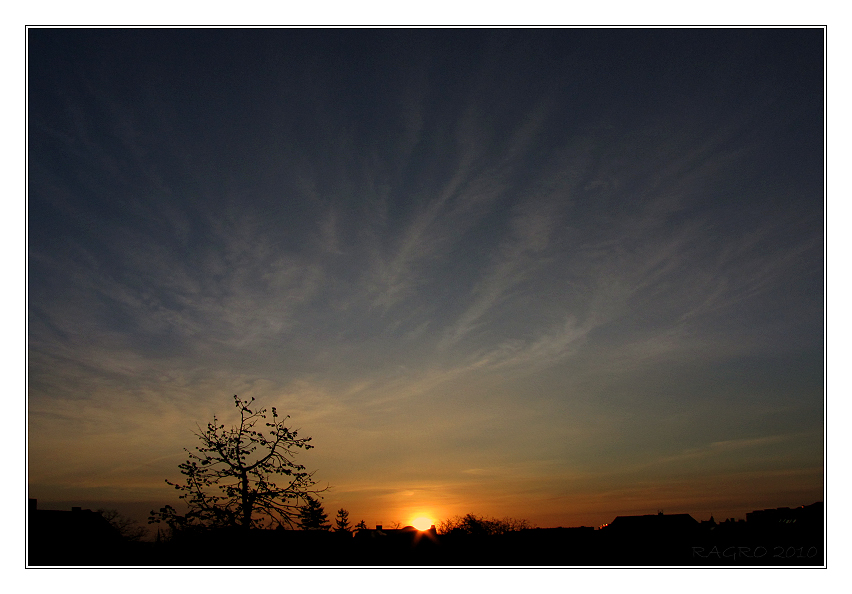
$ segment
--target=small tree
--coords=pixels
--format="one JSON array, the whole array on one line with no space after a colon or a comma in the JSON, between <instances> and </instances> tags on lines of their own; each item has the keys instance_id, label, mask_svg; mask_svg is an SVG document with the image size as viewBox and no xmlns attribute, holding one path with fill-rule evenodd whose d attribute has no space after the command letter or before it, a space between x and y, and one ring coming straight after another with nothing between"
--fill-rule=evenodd
<instances>
[{"instance_id":1,"label":"small tree","mask_svg":"<svg viewBox=\"0 0 852 594\"><path fill-rule=\"evenodd\" d=\"M234 395L234 403L240 414L239 424L228 429L215 418L196 434L202 444L192 452L185 448L190 458L178 466L185 477L184 485L165 481L184 494L179 496L188 504L189 511L181 517L173 507L167 505L158 512L151 511L149 523L165 522L174 530L231 526L246 529L288 525L292 528L301 503L311 499L311 495L319 492L310 472L292 460L298 449L311 449L310 438L299 438L296 431L283 425L289 417L280 418L274 406L271 410L271 422L264 423L267 430L255 429L257 423L268 418L266 409L250 409L254 399L243 401Z\"/></svg>"},{"instance_id":2,"label":"small tree","mask_svg":"<svg viewBox=\"0 0 852 594\"><path fill-rule=\"evenodd\" d=\"M124 540L135 542L140 540L148 534L148 530L145 526L140 526L137 521L122 515L115 509L102 509L97 509L97 513L101 514L118 532Z\"/></svg>"},{"instance_id":3,"label":"small tree","mask_svg":"<svg viewBox=\"0 0 852 594\"><path fill-rule=\"evenodd\" d=\"M307 503L299 509L299 526L304 530L328 530L330 527L327 516L322 505L318 499L313 497L307 497Z\"/></svg>"},{"instance_id":4,"label":"small tree","mask_svg":"<svg viewBox=\"0 0 852 594\"><path fill-rule=\"evenodd\" d=\"M349 512L342 508L338 510L337 515L335 521L336 521L335 532L351 532L351 529L349 521Z\"/></svg>"},{"instance_id":5,"label":"small tree","mask_svg":"<svg viewBox=\"0 0 852 594\"><path fill-rule=\"evenodd\" d=\"M532 528L532 524L527 520L507 517L502 519L482 517L471 514L463 516L456 516L439 522L438 531L443 534L457 533L480 536L492 536Z\"/></svg>"},{"instance_id":6,"label":"small tree","mask_svg":"<svg viewBox=\"0 0 852 594\"><path fill-rule=\"evenodd\" d=\"M366 522L362 519L355 527L356 530L367 530Z\"/></svg>"}]
</instances>

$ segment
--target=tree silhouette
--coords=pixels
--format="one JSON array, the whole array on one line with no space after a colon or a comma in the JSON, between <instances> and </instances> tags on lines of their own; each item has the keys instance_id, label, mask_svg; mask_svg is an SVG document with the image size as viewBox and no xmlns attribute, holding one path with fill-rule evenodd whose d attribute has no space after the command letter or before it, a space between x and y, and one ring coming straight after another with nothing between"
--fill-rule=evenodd
<instances>
[{"instance_id":1,"label":"tree silhouette","mask_svg":"<svg viewBox=\"0 0 852 594\"><path fill-rule=\"evenodd\" d=\"M438 531L443 534L454 533L459 533L482 536L492 536L532 528L533 526L530 522L524 519L518 519L506 517L502 519L481 517L473 514L468 514L464 516L457 516L441 521L438 526Z\"/></svg>"},{"instance_id":2,"label":"tree silhouette","mask_svg":"<svg viewBox=\"0 0 852 594\"><path fill-rule=\"evenodd\" d=\"M239 424L228 429L215 416L205 429L195 433L201 442L194 453L184 447L190 458L178 466L185 477L184 485L165 481L183 493L179 498L185 501L189 509L185 515L179 515L173 507L167 505L158 512L152 511L149 523L165 522L175 531L230 526L245 529L288 525L292 528L302 502L311 501L311 495L321 491L305 467L292 461L298 449L311 449L310 438L299 438L297 432L283 425L289 416L279 418L275 407L271 407L271 422L264 422L266 429L254 429L258 422L267 419L267 409L250 409L254 399L244 401L234 395L234 403L240 414Z\"/></svg>"},{"instance_id":3,"label":"tree silhouette","mask_svg":"<svg viewBox=\"0 0 852 594\"><path fill-rule=\"evenodd\" d=\"M322 505L318 499L313 497L307 497L307 502L299 510L299 526L304 530L328 530L330 527L327 516Z\"/></svg>"},{"instance_id":4,"label":"tree silhouette","mask_svg":"<svg viewBox=\"0 0 852 594\"><path fill-rule=\"evenodd\" d=\"M115 509L106 509L102 508L97 510L97 513L101 514L118 532L124 540L135 542L140 540L148 534L148 530L145 526L140 526L136 520L124 516Z\"/></svg>"},{"instance_id":5,"label":"tree silhouette","mask_svg":"<svg viewBox=\"0 0 852 594\"><path fill-rule=\"evenodd\" d=\"M356 530L367 530L366 522L362 519L355 527Z\"/></svg>"},{"instance_id":6,"label":"tree silhouette","mask_svg":"<svg viewBox=\"0 0 852 594\"><path fill-rule=\"evenodd\" d=\"M342 508L338 510L337 515L335 521L336 521L335 532L351 532L351 529L349 521L349 512Z\"/></svg>"}]
</instances>

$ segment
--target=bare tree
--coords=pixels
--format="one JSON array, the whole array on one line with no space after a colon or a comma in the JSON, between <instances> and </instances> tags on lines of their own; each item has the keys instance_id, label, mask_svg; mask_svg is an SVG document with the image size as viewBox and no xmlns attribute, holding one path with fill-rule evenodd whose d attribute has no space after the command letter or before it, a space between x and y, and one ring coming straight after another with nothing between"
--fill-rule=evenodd
<instances>
[{"instance_id":1,"label":"bare tree","mask_svg":"<svg viewBox=\"0 0 852 594\"><path fill-rule=\"evenodd\" d=\"M122 515L115 509L105 509L101 508L96 511L101 514L118 532L124 540L136 542L140 540L148 534L148 530L145 526L140 526L137 521Z\"/></svg>"},{"instance_id":2,"label":"bare tree","mask_svg":"<svg viewBox=\"0 0 852 594\"><path fill-rule=\"evenodd\" d=\"M182 484L165 481L183 494L179 498L185 501L189 509L185 515L179 515L173 507L167 506L156 512L152 511L149 523L165 522L174 530L231 526L245 529L278 526L294 527L300 507L323 489L317 489L312 473L307 472L304 466L293 461L298 449L311 449L310 438L299 438L296 430L290 429L283 424L289 417L280 418L274 406L271 410L271 421L263 423L267 429L255 428L258 423L267 419L267 409L250 409L254 399L243 401L234 395L234 403L240 414L239 424L228 429L215 416L205 429L195 433L201 442L195 453L185 448L190 458L178 466L186 481Z\"/></svg>"}]
</instances>

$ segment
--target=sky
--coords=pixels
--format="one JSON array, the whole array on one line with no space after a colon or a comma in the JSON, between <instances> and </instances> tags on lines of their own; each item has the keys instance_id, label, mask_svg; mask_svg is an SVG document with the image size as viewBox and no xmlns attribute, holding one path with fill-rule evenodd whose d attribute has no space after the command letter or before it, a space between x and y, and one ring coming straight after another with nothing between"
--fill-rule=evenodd
<instances>
[{"instance_id":1,"label":"sky","mask_svg":"<svg viewBox=\"0 0 852 594\"><path fill-rule=\"evenodd\" d=\"M42 508L111 507L141 518L178 497L163 479L176 480L198 424L234 418L233 395L279 409L316 447L298 456L323 487L326 512L347 508L352 521L386 525L465 514L525 518L539 526L598 526L621 514L690 513L697 519L743 517L750 510L821 502L824 489L824 29L548 29L544 30L30 29L27 33L27 325L27 492Z\"/></svg>"}]
</instances>

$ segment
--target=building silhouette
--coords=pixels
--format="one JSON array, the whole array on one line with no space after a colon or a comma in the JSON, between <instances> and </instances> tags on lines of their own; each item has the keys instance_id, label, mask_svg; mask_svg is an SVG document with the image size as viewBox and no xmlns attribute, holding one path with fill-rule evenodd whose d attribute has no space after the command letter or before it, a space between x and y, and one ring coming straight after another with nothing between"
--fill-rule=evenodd
<instances>
[{"instance_id":1,"label":"building silhouette","mask_svg":"<svg viewBox=\"0 0 852 594\"><path fill-rule=\"evenodd\" d=\"M122 543L121 534L99 513L91 510L73 506L71 510L44 510L38 509L37 499L28 499L28 562L33 565L97 565L116 554Z\"/></svg>"},{"instance_id":2,"label":"building silhouette","mask_svg":"<svg viewBox=\"0 0 852 594\"><path fill-rule=\"evenodd\" d=\"M651 514L635 516L618 516L606 526L606 530L623 534L641 534L645 536L668 536L688 533L698 529L699 523L689 514L666 514L659 512L655 514Z\"/></svg>"}]
</instances>

